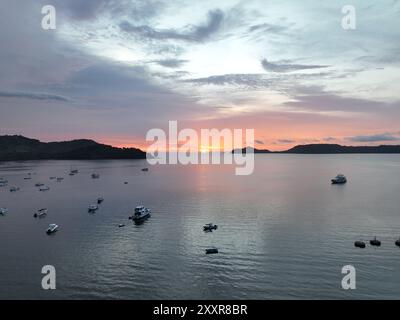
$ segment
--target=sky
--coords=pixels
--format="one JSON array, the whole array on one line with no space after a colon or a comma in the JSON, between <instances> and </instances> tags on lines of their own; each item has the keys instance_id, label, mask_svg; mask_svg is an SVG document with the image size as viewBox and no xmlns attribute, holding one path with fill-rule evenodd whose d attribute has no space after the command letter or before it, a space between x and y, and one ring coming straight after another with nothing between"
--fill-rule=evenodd
<instances>
[{"instance_id":1,"label":"sky","mask_svg":"<svg viewBox=\"0 0 400 320\"><path fill-rule=\"evenodd\" d=\"M112 145L146 147L145 135L152 128L168 129L168 121L177 120L179 128L255 129L255 147L281 151L298 144L319 143L336 143L350 145L400 144L400 0L323 1L269 0L158 1L104 0L1 0L0 5L0 134L20 134L45 141L87 138ZM56 30L44 30L41 26L43 15L40 11L44 5L53 5L56 10ZM352 4L356 11L356 29L350 30L342 29L342 7Z\"/></svg>"}]
</instances>

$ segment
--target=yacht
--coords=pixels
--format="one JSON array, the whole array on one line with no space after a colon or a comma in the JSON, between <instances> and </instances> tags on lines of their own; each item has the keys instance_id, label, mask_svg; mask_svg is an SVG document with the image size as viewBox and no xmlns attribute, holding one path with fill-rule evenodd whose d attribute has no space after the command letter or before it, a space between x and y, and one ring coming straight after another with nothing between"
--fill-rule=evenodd
<instances>
[{"instance_id":1,"label":"yacht","mask_svg":"<svg viewBox=\"0 0 400 320\"><path fill-rule=\"evenodd\" d=\"M51 234L57 231L58 231L58 225L56 224L49 224L49 225L46 231L47 234Z\"/></svg>"},{"instance_id":2,"label":"yacht","mask_svg":"<svg viewBox=\"0 0 400 320\"><path fill-rule=\"evenodd\" d=\"M332 184L343 184L347 182L347 181L346 177L342 174L338 174L335 178L331 179Z\"/></svg>"},{"instance_id":3,"label":"yacht","mask_svg":"<svg viewBox=\"0 0 400 320\"><path fill-rule=\"evenodd\" d=\"M6 208L0 208L0 215L6 215L4 214L8 213L8 209Z\"/></svg>"},{"instance_id":4,"label":"yacht","mask_svg":"<svg viewBox=\"0 0 400 320\"><path fill-rule=\"evenodd\" d=\"M204 225L203 228L204 231L210 231L215 230L219 227L218 226L211 223Z\"/></svg>"},{"instance_id":5,"label":"yacht","mask_svg":"<svg viewBox=\"0 0 400 320\"><path fill-rule=\"evenodd\" d=\"M20 188L18 187L14 187L16 186L10 188L10 192L15 192L20 190Z\"/></svg>"},{"instance_id":6,"label":"yacht","mask_svg":"<svg viewBox=\"0 0 400 320\"><path fill-rule=\"evenodd\" d=\"M51 189L47 186L43 186L39 188L39 191L47 191Z\"/></svg>"},{"instance_id":7,"label":"yacht","mask_svg":"<svg viewBox=\"0 0 400 320\"><path fill-rule=\"evenodd\" d=\"M134 210L134 214L130 217L128 218L134 221L139 221L147 218L150 217L151 213L151 211L150 209L143 206L137 206Z\"/></svg>"},{"instance_id":8,"label":"yacht","mask_svg":"<svg viewBox=\"0 0 400 320\"><path fill-rule=\"evenodd\" d=\"M92 173L91 177L94 179L97 179L101 176L97 173Z\"/></svg>"},{"instance_id":9,"label":"yacht","mask_svg":"<svg viewBox=\"0 0 400 320\"><path fill-rule=\"evenodd\" d=\"M97 204L91 204L90 206L89 204L88 211L89 212L95 212L99 208Z\"/></svg>"},{"instance_id":10,"label":"yacht","mask_svg":"<svg viewBox=\"0 0 400 320\"><path fill-rule=\"evenodd\" d=\"M36 213L35 212L33 216L36 218L39 217L39 218L45 216L47 213L47 209L45 208L41 208L43 209L39 209Z\"/></svg>"}]
</instances>

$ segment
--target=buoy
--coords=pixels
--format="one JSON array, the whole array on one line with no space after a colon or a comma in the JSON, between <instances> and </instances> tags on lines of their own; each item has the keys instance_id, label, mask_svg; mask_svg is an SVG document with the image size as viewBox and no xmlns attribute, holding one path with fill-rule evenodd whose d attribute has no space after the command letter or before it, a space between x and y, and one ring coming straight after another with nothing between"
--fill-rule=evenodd
<instances>
[{"instance_id":1,"label":"buoy","mask_svg":"<svg viewBox=\"0 0 400 320\"><path fill-rule=\"evenodd\" d=\"M366 244L362 241L357 241L354 243L355 247L361 248L365 248L366 246Z\"/></svg>"},{"instance_id":2,"label":"buoy","mask_svg":"<svg viewBox=\"0 0 400 320\"><path fill-rule=\"evenodd\" d=\"M373 246L381 246L381 241L377 240L376 237L372 240L370 240L370 244Z\"/></svg>"}]
</instances>

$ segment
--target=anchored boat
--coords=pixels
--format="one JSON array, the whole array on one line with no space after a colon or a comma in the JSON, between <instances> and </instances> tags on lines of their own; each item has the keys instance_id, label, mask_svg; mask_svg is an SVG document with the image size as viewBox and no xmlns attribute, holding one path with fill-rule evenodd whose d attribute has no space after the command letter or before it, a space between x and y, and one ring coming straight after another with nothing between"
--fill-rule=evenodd
<instances>
[{"instance_id":1,"label":"anchored boat","mask_svg":"<svg viewBox=\"0 0 400 320\"><path fill-rule=\"evenodd\" d=\"M99 208L97 204L91 204L93 205L89 205L88 210L88 212L95 212Z\"/></svg>"},{"instance_id":2,"label":"anchored boat","mask_svg":"<svg viewBox=\"0 0 400 320\"><path fill-rule=\"evenodd\" d=\"M338 174L335 178L331 179L332 184L345 184L347 182L347 178L342 174Z\"/></svg>"},{"instance_id":3,"label":"anchored boat","mask_svg":"<svg viewBox=\"0 0 400 320\"><path fill-rule=\"evenodd\" d=\"M33 216L36 218L39 217L39 218L45 216L47 213L47 209L45 208L41 208L43 209L39 209L36 213L35 212Z\"/></svg>"},{"instance_id":4,"label":"anchored boat","mask_svg":"<svg viewBox=\"0 0 400 320\"><path fill-rule=\"evenodd\" d=\"M46 232L47 234L51 234L56 232L57 230L58 232L58 225L56 224L50 224L47 229Z\"/></svg>"}]
</instances>

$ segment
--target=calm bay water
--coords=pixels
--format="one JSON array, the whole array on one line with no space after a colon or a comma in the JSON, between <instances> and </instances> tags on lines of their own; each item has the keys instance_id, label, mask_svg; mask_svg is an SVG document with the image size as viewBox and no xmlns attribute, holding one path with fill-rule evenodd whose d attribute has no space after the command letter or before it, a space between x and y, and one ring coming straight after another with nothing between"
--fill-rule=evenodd
<instances>
[{"instance_id":1,"label":"calm bay water","mask_svg":"<svg viewBox=\"0 0 400 320\"><path fill-rule=\"evenodd\" d=\"M249 176L235 176L233 166L157 166L144 173L140 169L147 165L145 161L41 161L0 163L0 176L9 180L9 186L0 188L0 207L7 207L10 213L0 218L0 299L282 299L319 299L400 298L400 249L393 244L400 234L400 155L257 155L254 174ZM357 289L352 291L341 290L341 268L348 264L355 265L357 272ZM41 267L48 264L55 265L57 272L57 290L41 290ZM135 225L127 218L139 203L152 209L153 216L142 225ZM356 249L353 244L355 240L369 240L375 236L382 240L382 248ZM330 185L330 178L338 173L343 173L350 179L346 185ZM86 208L101 195L106 199L95 214L89 214ZM218 224L218 231L204 234L201 227L209 221ZM57 223L61 229L50 237L44 232L49 223ZM33 219L33 212L44 207L48 208L48 215L41 219ZM206 256L203 249L214 246L219 248L220 254ZM52 189L42 193L33 185L41 181ZM49 181L50 176L64 176L63 182ZM21 187L20 191L11 194L8 188L14 185ZM67 176L71 168L80 170L78 175ZM100 179L90 179L92 172L100 173ZM23 180L28 172L32 172L32 180ZM118 229L120 223L127 225Z\"/></svg>"}]
</instances>

